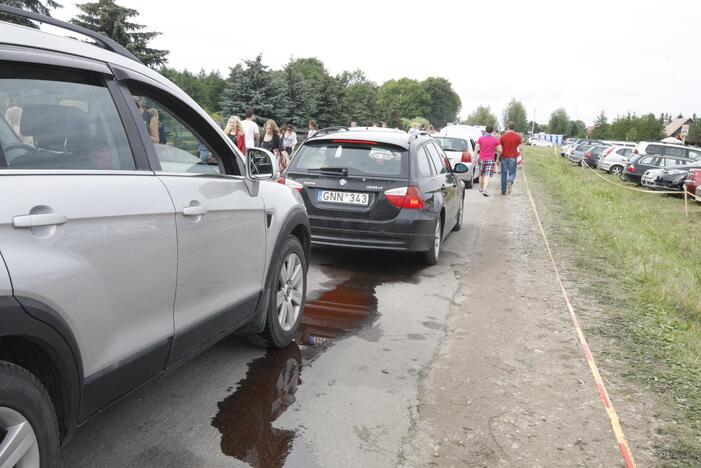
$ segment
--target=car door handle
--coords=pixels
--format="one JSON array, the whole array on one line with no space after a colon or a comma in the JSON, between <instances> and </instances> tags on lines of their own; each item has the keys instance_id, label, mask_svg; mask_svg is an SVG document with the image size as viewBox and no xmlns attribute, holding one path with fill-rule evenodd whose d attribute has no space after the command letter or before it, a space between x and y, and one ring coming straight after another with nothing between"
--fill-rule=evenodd
<instances>
[{"instance_id":1,"label":"car door handle","mask_svg":"<svg viewBox=\"0 0 701 468\"><path fill-rule=\"evenodd\" d=\"M183 208L182 213L185 216L199 216L203 215L207 213L207 211L206 207L199 205L197 206L190 206Z\"/></svg>"},{"instance_id":2,"label":"car door handle","mask_svg":"<svg viewBox=\"0 0 701 468\"><path fill-rule=\"evenodd\" d=\"M67 216L59 213L46 213L44 214L37 214L17 216L13 217L13 226L16 228L30 228L44 226L52 226L64 224L67 220Z\"/></svg>"}]
</instances>

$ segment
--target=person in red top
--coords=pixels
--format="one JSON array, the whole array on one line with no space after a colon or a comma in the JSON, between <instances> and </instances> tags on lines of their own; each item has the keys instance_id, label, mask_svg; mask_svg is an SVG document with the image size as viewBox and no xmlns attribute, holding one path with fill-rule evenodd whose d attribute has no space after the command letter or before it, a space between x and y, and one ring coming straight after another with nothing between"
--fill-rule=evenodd
<instances>
[{"instance_id":1,"label":"person in red top","mask_svg":"<svg viewBox=\"0 0 701 468\"><path fill-rule=\"evenodd\" d=\"M501 162L501 193L504 195L511 194L517 171L517 159L521 152L521 146L523 142L522 136L514 131L515 125L514 121L507 124L508 131L503 134L500 139L500 143L502 147Z\"/></svg>"},{"instance_id":2,"label":"person in red top","mask_svg":"<svg viewBox=\"0 0 701 468\"><path fill-rule=\"evenodd\" d=\"M492 135L493 126L487 126L485 134L478 139L477 144L477 150L479 154L480 182L480 191L485 197L489 196L487 189L491 178L494 172L495 161L498 159L497 154L500 150L500 144L498 139Z\"/></svg>"}]
</instances>

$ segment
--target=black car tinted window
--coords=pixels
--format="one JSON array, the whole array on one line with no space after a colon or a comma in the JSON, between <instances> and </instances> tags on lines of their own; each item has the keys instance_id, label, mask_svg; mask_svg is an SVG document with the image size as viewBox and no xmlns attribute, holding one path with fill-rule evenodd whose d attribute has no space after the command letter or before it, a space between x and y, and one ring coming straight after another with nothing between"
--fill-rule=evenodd
<instances>
[{"instance_id":1,"label":"black car tinted window","mask_svg":"<svg viewBox=\"0 0 701 468\"><path fill-rule=\"evenodd\" d=\"M648 156L639 160L639 164L650 165L657 165L653 163L653 160L657 160L658 158L652 156Z\"/></svg>"},{"instance_id":2,"label":"black car tinted window","mask_svg":"<svg viewBox=\"0 0 701 468\"><path fill-rule=\"evenodd\" d=\"M664 154L664 148L660 145L648 145L646 149L646 153L649 154Z\"/></svg>"},{"instance_id":3,"label":"black car tinted window","mask_svg":"<svg viewBox=\"0 0 701 468\"><path fill-rule=\"evenodd\" d=\"M449 168L446 168L445 159L440 153L438 149L435 145L430 143L424 146L428 151L435 168L436 168L437 172L443 174L449 172Z\"/></svg>"},{"instance_id":4,"label":"black car tinted window","mask_svg":"<svg viewBox=\"0 0 701 468\"><path fill-rule=\"evenodd\" d=\"M679 148L670 146L665 148L665 154L669 156L673 156L684 157L686 156L686 152L684 148Z\"/></svg>"},{"instance_id":5,"label":"black car tinted window","mask_svg":"<svg viewBox=\"0 0 701 468\"><path fill-rule=\"evenodd\" d=\"M328 168L342 168L347 170L348 175L365 176L396 177L408 178L408 151L402 148L375 142L367 142L347 140L331 140L329 141L314 141L301 146L295 156L290 166L290 171L307 171Z\"/></svg>"},{"instance_id":6,"label":"black car tinted window","mask_svg":"<svg viewBox=\"0 0 701 468\"><path fill-rule=\"evenodd\" d=\"M433 175L432 166L429 160L429 156L428 155L423 147L420 147L417 152L417 162L418 170L420 177L425 178L431 177Z\"/></svg>"}]
</instances>

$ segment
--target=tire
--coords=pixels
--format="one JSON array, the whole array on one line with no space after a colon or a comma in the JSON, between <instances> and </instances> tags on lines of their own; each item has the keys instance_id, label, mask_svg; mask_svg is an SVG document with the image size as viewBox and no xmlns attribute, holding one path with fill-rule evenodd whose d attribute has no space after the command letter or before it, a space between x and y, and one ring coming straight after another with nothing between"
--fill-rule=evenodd
<instances>
[{"instance_id":1,"label":"tire","mask_svg":"<svg viewBox=\"0 0 701 468\"><path fill-rule=\"evenodd\" d=\"M260 334L249 337L250 341L256 345L268 348L284 348L296 338L303 313L306 295L307 279L307 261L304 250L299 240L291 234L285 244L279 257L272 262L267 284L269 292L269 297L265 328ZM299 266L299 279L294 273ZM281 299L285 302L280 304Z\"/></svg>"},{"instance_id":2,"label":"tire","mask_svg":"<svg viewBox=\"0 0 701 468\"><path fill-rule=\"evenodd\" d=\"M617 175L619 176L621 175L623 171L623 167L619 165L615 165L610 168L609 169L609 173L613 175Z\"/></svg>"},{"instance_id":3,"label":"tire","mask_svg":"<svg viewBox=\"0 0 701 468\"><path fill-rule=\"evenodd\" d=\"M17 438L23 437L26 443L11 451L6 455L14 459L0 459L0 465L42 467L53 467L58 466L58 462L60 438L55 409L47 391L37 378L25 369L4 361L0 361L0 428L0 443L4 442L9 435L8 427L16 431Z\"/></svg>"},{"instance_id":4,"label":"tire","mask_svg":"<svg viewBox=\"0 0 701 468\"><path fill-rule=\"evenodd\" d=\"M456 223L452 230L455 232L460 231L463 223L464 211L464 195L461 201L458 213Z\"/></svg>"},{"instance_id":5,"label":"tire","mask_svg":"<svg viewBox=\"0 0 701 468\"><path fill-rule=\"evenodd\" d=\"M440 250L442 245L442 227L441 218L439 217L436 221L436 225L434 229L434 239L431 248L424 253L424 260L425 264L430 266L434 265L438 262L440 254Z\"/></svg>"}]
</instances>

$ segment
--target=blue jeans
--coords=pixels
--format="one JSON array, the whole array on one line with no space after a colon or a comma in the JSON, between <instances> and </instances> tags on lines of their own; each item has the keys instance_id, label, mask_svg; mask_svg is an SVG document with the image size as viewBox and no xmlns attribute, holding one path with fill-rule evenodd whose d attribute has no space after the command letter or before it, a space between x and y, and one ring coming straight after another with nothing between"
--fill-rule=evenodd
<instances>
[{"instance_id":1,"label":"blue jeans","mask_svg":"<svg viewBox=\"0 0 701 468\"><path fill-rule=\"evenodd\" d=\"M517 158L501 158L501 189L502 193L505 193L507 189L507 183L513 184L515 180L517 172Z\"/></svg>"}]
</instances>

